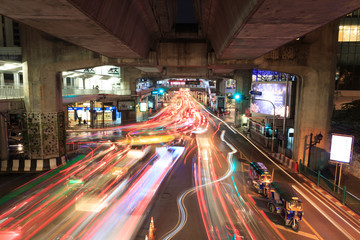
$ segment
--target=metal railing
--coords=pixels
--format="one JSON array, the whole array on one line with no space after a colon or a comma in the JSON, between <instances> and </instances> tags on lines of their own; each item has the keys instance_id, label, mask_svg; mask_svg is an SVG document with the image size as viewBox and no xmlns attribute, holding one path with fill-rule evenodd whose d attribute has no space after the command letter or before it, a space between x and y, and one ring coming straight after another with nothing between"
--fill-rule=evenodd
<instances>
[{"instance_id":1,"label":"metal railing","mask_svg":"<svg viewBox=\"0 0 360 240\"><path fill-rule=\"evenodd\" d=\"M195 85L175 84L160 84L156 86L159 87L168 87L183 88L207 88L207 86L203 84ZM212 88L211 86L210 88ZM214 86L213 88L215 88Z\"/></svg>"},{"instance_id":2,"label":"metal railing","mask_svg":"<svg viewBox=\"0 0 360 240\"><path fill-rule=\"evenodd\" d=\"M131 95L131 90L121 89L116 87L111 90L88 89L63 88L62 91L62 96L81 95L88 95L101 94L122 95ZM24 98L24 89L22 86L6 85L0 85L0 99L11 99Z\"/></svg>"},{"instance_id":3,"label":"metal railing","mask_svg":"<svg viewBox=\"0 0 360 240\"><path fill-rule=\"evenodd\" d=\"M62 94L63 96L80 95L84 95L103 94L122 95L131 95L131 90L117 88L113 88L112 90L91 89L85 89L67 88L63 88L62 90Z\"/></svg>"},{"instance_id":4,"label":"metal railing","mask_svg":"<svg viewBox=\"0 0 360 240\"><path fill-rule=\"evenodd\" d=\"M24 90L22 86L4 85L0 85L0 99L11 99L24 98Z\"/></svg>"},{"instance_id":5,"label":"metal railing","mask_svg":"<svg viewBox=\"0 0 360 240\"><path fill-rule=\"evenodd\" d=\"M358 213L360 213L360 199L351 193L346 190L346 186L341 187L335 184L334 185L334 180L328 179L324 176L322 175L320 170L316 172L316 171L313 170L306 166L300 161L299 166L299 172L315 183L320 187L326 190L327 191L336 198L342 202L342 204L346 205L354 211Z\"/></svg>"}]
</instances>

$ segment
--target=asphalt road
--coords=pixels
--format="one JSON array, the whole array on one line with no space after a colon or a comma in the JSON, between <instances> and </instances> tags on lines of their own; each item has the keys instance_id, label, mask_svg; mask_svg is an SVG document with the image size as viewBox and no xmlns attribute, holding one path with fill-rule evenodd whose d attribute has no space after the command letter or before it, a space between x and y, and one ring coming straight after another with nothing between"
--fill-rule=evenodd
<instances>
[{"instance_id":1,"label":"asphalt road","mask_svg":"<svg viewBox=\"0 0 360 240\"><path fill-rule=\"evenodd\" d=\"M13 239L114 239L144 239L149 233L149 225L153 218L155 239L360 239L360 224L344 212L336 205L314 191L301 176L289 171L276 163L262 150L243 135L196 103L187 93L182 93L163 111L147 122L120 128L115 128L105 132L73 134L67 141L80 143L82 148L77 159L62 168L43 174L13 174L1 175L0 239L9 239L6 234L12 234ZM285 226L281 215L268 211L268 200L257 192L248 182L250 162L263 162L270 171L274 170L274 181L286 183L292 186L302 200L304 213L299 232ZM156 141L153 135L167 138L159 143L151 143L151 152L144 155L136 149L129 155L130 149L127 144L116 142L119 138L124 142L131 138L133 144L137 141ZM22 191L20 186L32 179L36 184ZM81 182L81 187L68 186L71 179ZM168 136L175 136L183 140L179 142Z\"/></svg>"}]
</instances>

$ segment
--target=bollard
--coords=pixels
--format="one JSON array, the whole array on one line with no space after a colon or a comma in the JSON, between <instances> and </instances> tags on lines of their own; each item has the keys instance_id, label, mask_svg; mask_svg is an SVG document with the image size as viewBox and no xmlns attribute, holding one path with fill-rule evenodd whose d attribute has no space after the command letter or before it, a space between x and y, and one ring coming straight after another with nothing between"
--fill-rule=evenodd
<instances>
[{"instance_id":1,"label":"bollard","mask_svg":"<svg viewBox=\"0 0 360 240\"><path fill-rule=\"evenodd\" d=\"M343 195L342 204L345 205L346 195L346 186L344 186L343 189Z\"/></svg>"}]
</instances>

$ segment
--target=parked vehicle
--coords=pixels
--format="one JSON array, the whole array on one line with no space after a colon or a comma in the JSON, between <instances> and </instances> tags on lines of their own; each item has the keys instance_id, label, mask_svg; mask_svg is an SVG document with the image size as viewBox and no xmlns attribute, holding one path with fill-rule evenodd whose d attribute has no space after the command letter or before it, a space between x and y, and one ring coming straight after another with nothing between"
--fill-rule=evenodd
<instances>
[{"instance_id":1,"label":"parked vehicle","mask_svg":"<svg viewBox=\"0 0 360 240\"><path fill-rule=\"evenodd\" d=\"M270 185L270 191L269 198L268 207L272 213L276 212L280 214L284 219L286 226L291 226L292 230L299 231L299 222L301 221L303 214L302 202L296 193L290 185L286 183L272 182Z\"/></svg>"},{"instance_id":2,"label":"parked vehicle","mask_svg":"<svg viewBox=\"0 0 360 240\"><path fill-rule=\"evenodd\" d=\"M249 183L253 185L258 192L266 197L267 197L269 190L269 186L271 182L272 177L271 175L264 164L260 162L251 162L249 168L249 180L248 178Z\"/></svg>"}]
</instances>

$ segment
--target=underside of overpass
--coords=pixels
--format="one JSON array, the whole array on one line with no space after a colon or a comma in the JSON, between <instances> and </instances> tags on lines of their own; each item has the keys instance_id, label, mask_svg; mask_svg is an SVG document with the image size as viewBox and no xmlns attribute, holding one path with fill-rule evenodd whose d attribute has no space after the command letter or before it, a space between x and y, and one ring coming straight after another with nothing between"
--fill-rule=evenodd
<instances>
[{"instance_id":1,"label":"underside of overpass","mask_svg":"<svg viewBox=\"0 0 360 240\"><path fill-rule=\"evenodd\" d=\"M101 54L120 66L134 66L142 71L143 76L212 76L232 73L236 69L245 69L254 66L255 59L320 27L360 7L360 0L321 0L317 1L309 0L300 1L284 0L181 0L152 0L148 1L132 0L110 0L106 1L98 0L57 0L33 1L3 0L0 9L0 13L17 21L74 44Z\"/></svg>"},{"instance_id":2,"label":"underside of overpass","mask_svg":"<svg viewBox=\"0 0 360 240\"><path fill-rule=\"evenodd\" d=\"M283 0L152 0L145 1L137 0L39 0L33 1L1 0L0 14L21 23L22 53L24 72L24 78L26 121L37 123L27 130L30 137L38 140L29 142L34 146L30 159L60 158L64 157L65 135L64 116L61 93L61 71L109 64L123 67L126 87L131 93L130 98L136 98L136 80L141 77L149 77L153 79L176 77L216 78L233 77L244 85L241 90L248 92L250 86L249 69L255 67L300 75L296 96L296 103L294 145L294 157L297 161L303 157L306 146L306 137L315 132L329 133L335 74L337 39L337 19L359 8L360 0L305 0L301 1ZM330 145L330 139L326 138L319 145L327 155ZM42 133L41 125L55 131ZM49 137L53 138L53 142L45 142Z\"/></svg>"}]
</instances>

